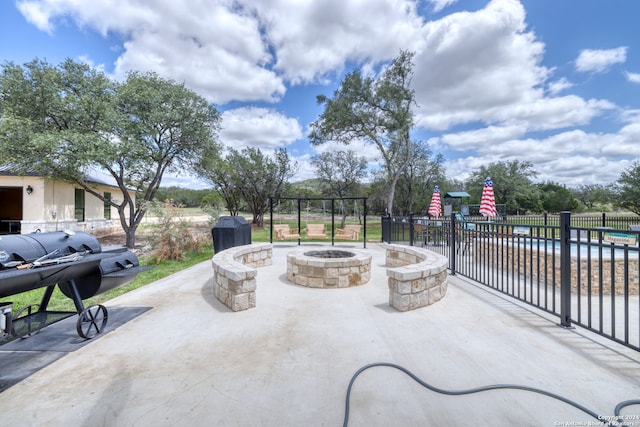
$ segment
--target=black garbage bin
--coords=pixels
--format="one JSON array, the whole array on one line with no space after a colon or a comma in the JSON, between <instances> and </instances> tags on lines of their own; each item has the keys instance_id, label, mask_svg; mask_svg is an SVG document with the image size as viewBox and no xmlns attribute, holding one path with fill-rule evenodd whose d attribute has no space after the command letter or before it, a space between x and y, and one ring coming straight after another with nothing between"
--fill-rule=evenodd
<instances>
[{"instance_id":1,"label":"black garbage bin","mask_svg":"<svg viewBox=\"0 0 640 427\"><path fill-rule=\"evenodd\" d=\"M251 244L251 227L244 217L234 216L221 216L212 230L212 234L214 253L217 253L221 251L232 247Z\"/></svg>"}]
</instances>

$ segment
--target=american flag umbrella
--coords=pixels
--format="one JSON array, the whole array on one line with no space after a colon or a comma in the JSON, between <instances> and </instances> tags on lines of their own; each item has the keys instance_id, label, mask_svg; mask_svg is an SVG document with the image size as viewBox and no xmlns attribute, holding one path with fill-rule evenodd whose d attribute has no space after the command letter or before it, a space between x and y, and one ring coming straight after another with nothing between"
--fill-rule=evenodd
<instances>
[{"instance_id":1,"label":"american flag umbrella","mask_svg":"<svg viewBox=\"0 0 640 427\"><path fill-rule=\"evenodd\" d=\"M439 187L435 186L431 201L429 206L428 213L431 216L438 217L442 215L441 201L440 196Z\"/></svg>"},{"instance_id":2,"label":"american flag umbrella","mask_svg":"<svg viewBox=\"0 0 640 427\"><path fill-rule=\"evenodd\" d=\"M497 216L497 212L493 187L493 183L490 177L487 177L484 184L479 211L482 216L489 217L493 217Z\"/></svg>"}]
</instances>

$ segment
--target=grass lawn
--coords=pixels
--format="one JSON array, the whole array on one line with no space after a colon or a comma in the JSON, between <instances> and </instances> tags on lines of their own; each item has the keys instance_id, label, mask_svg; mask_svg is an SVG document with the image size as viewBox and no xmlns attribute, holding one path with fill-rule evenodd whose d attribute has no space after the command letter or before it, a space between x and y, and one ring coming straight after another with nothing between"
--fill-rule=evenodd
<instances>
[{"instance_id":1,"label":"grass lawn","mask_svg":"<svg viewBox=\"0 0 640 427\"><path fill-rule=\"evenodd\" d=\"M382 237L382 232L381 223L379 217L376 217L376 221L374 222L367 221L366 232L366 237L367 241L373 241L380 242ZM312 220L308 223L319 224L324 224L327 231L327 239L309 239L305 238L304 229L308 221L302 221L301 243L310 242L318 243L323 242L330 243L331 239L330 235L331 229L331 222L319 220L316 221ZM252 242L270 242L270 229L266 222L264 227L260 229L252 229ZM291 229L295 229L298 227L297 220L283 220L279 221L274 221L275 224L288 224ZM341 227L339 221L336 221L335 226L337 228ZM361 242L364 235L364 231L361 231L360 236ZM356 222L351 221L347 221L346 224L356 224ZM275 243L275 231L273 238ZM340 240L336 239L336 241L343 241L345 240Z\"/></svg>"},{"instance_id":2,"label":"grass lawn","mask_svg":"<svg viewBox=\"0 0 640 427\"><path fill-rule=\"evenodd\" d=\"M83 301L85 307L95 304L100 304L113 298L170 275L176 272L194 265L203 261L209 260L213 254L213 248L207 247L201 252L187 253L182 261L164 261L157 265L148 263L143 256L140 260L140 265L150 265L155 268L139 273L133 281L127 285L116 288ZM14 312L25 306L33 304L40 304L45 288L37 289L3 298L0 298L0 302L12 302ZM51 311L75 311L73 301L67 297L56 287L47 309Z\"/></svg>"}]
</instances>

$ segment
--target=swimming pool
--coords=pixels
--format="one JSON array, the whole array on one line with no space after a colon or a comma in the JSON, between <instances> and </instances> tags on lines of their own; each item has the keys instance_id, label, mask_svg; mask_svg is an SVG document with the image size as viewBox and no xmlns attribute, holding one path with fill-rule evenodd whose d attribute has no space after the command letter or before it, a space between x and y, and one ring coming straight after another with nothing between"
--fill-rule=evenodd
<instances>
[{"instance_id":1,"label":"swimming pool","mask_svg":"<svg viewBox=\"0 0 640 427\"><path fill-rule=\"evenodd\" d=\"M591 242L583 241L579 243L570 243L570 257L576 257L585 258L589 256L596 258L600 257L608 259L612 258L612 254L615 259L623 259L626 251L629 258L639 257L639 250L638 246L620 245L605 242L601 244L596 240L592 240ZM560 254L561 244L560 240L544 240L530 239L519 244L519 246L529 249L545 253L553 253Z\"/></svg>"}]
</instances>

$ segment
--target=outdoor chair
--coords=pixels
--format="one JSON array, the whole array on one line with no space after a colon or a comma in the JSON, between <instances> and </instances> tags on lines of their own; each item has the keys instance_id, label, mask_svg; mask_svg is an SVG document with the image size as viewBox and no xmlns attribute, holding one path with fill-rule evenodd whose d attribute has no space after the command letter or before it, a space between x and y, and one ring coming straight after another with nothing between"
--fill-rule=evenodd
<instances>
[{"instance_id":1,"label":"outdoor chair","mask_svg":"<svg viewBox=\"0 0 640 427\"><path fill-rule=\"evenodd\" d=\"M291 229L288 224L277 224L272 226L275 232L277 240L289 240L300 239L300 235L297 228Z\"/></svg>"},{"instance_id":2,"label":"outdoor chair","mask_svg":"<svg viewBox=\"0 0 640 427\"><path fill-rule=\"evenodd\" d=\"M473 243L478 236L478 232L476 230L476 224L465 223L460 225L460 226L456 231L456 252L465 255L472 249Z\"/></svg>"},{"instance_id":3,"label":"outdoor chair","mask_svg":"<svg viewBox=\"0 0 640 427\"><path fill-rule=\"evenodd\" d=\"M414 242L418 242L419 241L421 245L421 247L425 247L427 240L427 233L424 225L419 223L415 223L414 226Z\"/></svg>"},{"instance_id":4,"label":"outdoor chair","mask_svg":"<svg viewBox=\"0 0 640 427\"><path fill-rule=\"evenodd\" d=\"M310 239L323 239L327 238L326 229L324 224L307 224L306 233L306 237Z\"/></svg>"},{"instance_id":5,"label":"outdoor chair","mask_svg":"<svg viewBox=\"0 0 640 427\"><path fill-rule=\"evenodd\" d=\"M361 225L355 224L349 224L342 228L337 228L336 231L335 238L339 239L352 240L359 240L359 236L361 228Z\"/></svg>"}]
</instances>

